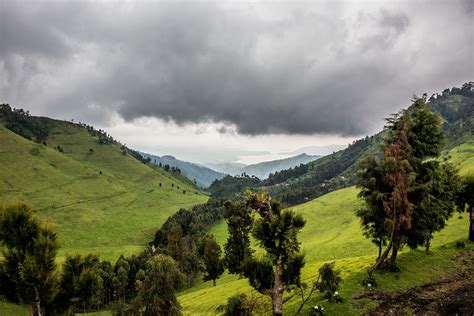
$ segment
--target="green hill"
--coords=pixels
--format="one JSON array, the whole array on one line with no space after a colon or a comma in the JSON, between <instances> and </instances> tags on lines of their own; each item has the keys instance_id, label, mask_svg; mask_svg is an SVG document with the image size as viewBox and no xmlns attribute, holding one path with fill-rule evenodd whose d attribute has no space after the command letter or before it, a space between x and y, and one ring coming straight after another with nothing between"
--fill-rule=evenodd
<instances>
[{"instance_id":1,"label":"green hill","mask_svg":"<svg viewBox=\"0 0 474 316\"><path fill-rule=\"evenodd\" d=\"M114 260L121 254L137 253L145 244L151 240L154 233L168 217L182 207L186 208L207 201L207 196L183 176L156 168L137 160L117 142L101 144L98 137L79 124L40 118L49 121L51 127L44 139L46 145L31 141L7 129L8 121L0 117L0 179L0 198L5 203L18 199L24 200L31 204L37 215L43 220L50 223L58 230L62 247L60 256L67 252L96 252L104 258ZM39 119L31 116L31 120Z\"/></svg>"},{"instance_id":2,"label":"green hill","mask_svg":"<svg viewBox=\"0 0 474 316\"><path fill-rule=\"evenodd\" d=\"M344 304L329 304L316 294L306 307L323 304L330 315L359 315L367 308L374 307L375 303L369 300L362 300L357 303L349 302L352 296L365 290L360 283L367 276L366 271L373 263L377 254L377 248L367 239L363 237L359 222L354 212L362 203L357 197L357 190L354 186L335 191L303 204L292 207L293 210L303 215L307 222L299 237L305 257L306 265L302 273L305 282L310 283L316 276L318 268L325 262L336 261L336 269L342 269L343 282L340 293L345 299ZM402 272L395 274L377 274L376 278L380 284L379 289L383 291L395 292L421 285L436 279L457 268L459 264L451 259L458 251L454 245L455 241L467 239L469 220L466 215L460 219L456 213L448 222L447 227L435 235L432 245L432 254L426 254L422 251L404 250L399 259ZM184 292L178 297L186 315L211 315L219 312L219 306L225 305L228 298L241 293L260 297L260 295L249 286L247 279L241 279L233 275L225 274L218 280L216 288L209 282L203 282ZM453 147L444 153L444 158L454 164L463 175L474 172L474 142L472 139L467 142ZM212 227L211 232L222 246L227 240L227 226L223 220ZM292 314L298 307L300 298L291 298L285 306L285 312ZM468 242L467 247L474 250L474 244Z\"/></svg>"},{"instance_id":3,"label":"green hill","mask_svg":"<svg viewBox=\"0 0 474 316\"><path fill-rule=\"evenodd\" d=\"M274 173L265 181L244 180L240 176L233 179L227 177L212 184L209 190L215 197L237 198L241 196L243 181L246 187L250 187L256 190L260 188L264 189L287 205L294 205L302 203L338 189L355 185L355 175L358 169L358 162L370 152L378 152L378 146L384 137L383 132L372 136L359 139L351 144L347 148L300 166ZM473 82L464 84L461 88L446 89L440 94L427 99L427 104L432 110L440 115L444 121L444 130L446 137L446 143L445 152L462 144L473 140L472 133L474 126L474 93Z\"/></svg>"},{"instance_id":4,"label":"green hill","mask_svg":"<svg viewBox=\"0 0 474 316\"><path fill-rule=\"evenodd\" d=\"M324 305L330 315L337 315L360 314L363 309L375 305L369 301L362 301L360 308L349 302L352 295L364 291L364 287L360 283L366 276L366 271L375 260L377 249L369 240L364 238L354 211L360 203L356 196L358 191L353 187L333 192L309 202L292 208L297 212L303 214L307 222L300 236L303 251L306 256L306 265L302 273L304 281L309 283L315 278L318 268L325 262L336 261L336 268L342 270L343 281L340 293L345 299L344 304L328 304L318 294L313 298L306 308L318 304ZM395 275L376 275L381 290L397 291L420 285L437 278L456 267L456 263L450 259L457 251L453 242L460 239L465 239L467 235L468 221L466 217L459 219L455 216L448 223L447 228L434 236L432 254L428 255L421 251L404 251L400 256L400 265L403 271ZM210 282L202 283L180 295L179 300L183 307L185 315L210 315L216 313L220 305L224 305L229 297L241 293L249 295L260 296L248 284L247 279L240 279L236 276L225 274L217 283L215 288ZM226 225L224 221L213 227L211 232L217 237L220 244L226 243ZM292 314L298 306L299 298L294 298L285 303L285 312ZM469 248L474 248L473 244L468 244Z\"/></svg>"}]
</instances>

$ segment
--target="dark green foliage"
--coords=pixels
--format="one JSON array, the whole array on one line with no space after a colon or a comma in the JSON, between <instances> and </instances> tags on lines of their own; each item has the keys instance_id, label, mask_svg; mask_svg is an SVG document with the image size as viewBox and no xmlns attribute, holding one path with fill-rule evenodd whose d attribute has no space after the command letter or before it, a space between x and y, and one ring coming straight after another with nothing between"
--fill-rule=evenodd
<instances>
[{"instance_id":1,"label":"dark green foliage","mask_svg":"<svg viewBox=\"0 0 474 316\"><path fill-rule=\"evenodd\" d=\"M365 206L356 213L361 219L364 234L379 245L379 257L373 268L379 268L384 265L387 256L391 251L390 266L397 267L395 262L399 248L406 244L412 248L424 245L428 251L432 234L442 229L455 208L455 197L459 187L457 173L449 164L441 164L435 159L439 156L444 139L439 116L428 110L423 99L416 99L408 111L404 111L388 119L386 130L387 137L382 147L384 154L381 160L369 155L361 164L363 171L358 174L359 178L358 186L361 190L359 196L365 201ZM388 243L385 251L381 254L381 247Z\"/></svg>"},{"instance_id":2,"label":"dark green foliage","mask_svg":"<svg viewBox=\"0 0 474 316\"><path fill-rule=\"evenodd\" d=\"M225 308L224 315L227 316L248 316L252 315L252 307L248 306L248 300L246 295L244 294L240 294L235 296L228 298L227 304Z\"/></svg>"},{"instance_id":3,"label":"dark green foliage","mask_svg":"<svg viewBox=\"0 0 474 316\"><path fill-rule=\"evenodd\" d=\"M319 275L318 280L316 286L322 294L323 292L325 298L332 302L334 299L338 290L340 282L341 282L340 271L334 269L334 262L330 263L325 263L319 270Z\"/></svg>"},{"instance_id":4,"label":"dark green foliage","mask_svg":"<svg viewBox=\"0 0 474 316\"><path fill-rule=\"evenodd\" d=\"M62 267L62 271L59 288L59 292L56 298L56 303L57 309L63 311L70 308L74 311L80 311L97 309L103 300L103 292L105 288L103 280L101 277L101 263L98 256L90 254L83 257L77 254L73 256L67 255Z\"/></svg>"},{"instance_id":5,"label":"dark green foliage","mask_svg":"<svg viewBox=\"0 0 474 316\"><path fill-rule=\"evenodd\" d=\"M53 300L56 293L57 280L55 259L58 246L56 232L42 226L32 216L30 208L26 204L19 202L0 210L0 239L4 248L3 254L4 260L1 264L1 280L6 282L6 287L0 287L4 292L0 294L15 301L30 305L30 309L33 315L39 315L51 310Z\"/></svg>"},{"instance_id":6,"label":"dark green foliage","mask_svg":"<svg viewBox=\"0 0 474 316\"><path fill-rule=\"evenodd\" d=\"M132 304L132 314L149 315L179 315L179 304L175 295L176 291L182 288L184 278L182 274L177 268L174 262L170 257L163 255L157 255L152 257L147 261L145 271L141 270L138 274L137 283L137 295Z\"/></svg>"},{"instance_id":7,"label":"dark green foliage","mask_svg":"<svg viewBox=\"0 0 474 316\"><path fill-rule=\"evenodd\" d=\"M224 247L225 256L224 258L225 264L230 273L238 274L243 272L241 265L247 257L251 256L252 252L250 245L250 237L249 235L252 228L253 219L251 215L250 210L243 202L233 202L227 201L225 204L225 211L224 216L226 220L228 229L228 235L227 242Z\"/></svg>"},{"instance_id":8,"label":"dark green foliage","mask_svg":"<svg viewBox=\"0 0 474 316\"><path fill-rule=\"evenodd\" d=\"M303 255L299 253L299 244L297 236L300 231L305 225L305 221L301 215L297 214L290 210L281 210L279 203L271 200L270 195L263 193L255 193L247 191L247 206L254 210L259 217L254 222L252 234L259 244L266 252L266 257L270 261L274 276L272 282L272 287L266 290L261 288L264 281L260 278L265 277L262 273L266 273L268 278L268 264L254 260L249 262L254 265L244 269L245 272L250 272L250 275L255 274L258 278L249 278L251 285L272 298L272 309L274 315L281 315L283 308L283 292L294 284L299 284L300 280L300 271L304 264ZM248 270L252 268L256 269L257 273Z\"/></svg>"},{"instance_id":9,"label":"dark green foliage","mask_svg":"<svg viewBox=\"0 0 474 316\"><path fill-rule=\"evenodd\" d=\"M253 258L249 257L243 262L242 267L245 275L248 279L251 286L256 290L261 293L265 295L269 295L269 293L273 287L274 283L274 274L273 265L270 260L260 259L260 260Z\"/></svg>"},{"instance_id":10,"label":"dark green foliage","mask_svg":"<svg viewBox=\"0 0 474 316\"><path fill-rule=\"evenodd\" d=\"M185 274L186 278L186 286L191 287L198 278L199 273L201 273L204 265L203 261L204 245L208 228L214 223L221 219L224 212L223 202L218 200L211 199L205 204L197 205L189 210L181 209L173 215L168 218L159 230L155 233L155 237L152 243L156 253L163 253L171 256L175 260L177 265L181 272Z\"/></svg>"},{"instance_id":11,"label":"dark green foliage","mask_svg":"<svg viewBox=\"0 0 474 316\"><path fill-rule=\"evenodd\" d=\"M25 111L22 109L13 109L7 104L0 104L0 121L3 120L7 128L27 139L32 140L38 143L42 143L44 142L55 125L54 120L47 118L30 116L29 111Z\"/></svg>"},{"instance_id":12,"label":"dark green foliage","mask_svg":"<svg viewBox=\"0 0 474 316\"><path fill-rule=\"evenodd\" d=\"M461 184L456 196L456 203L458 207L458 211L461 212L465 211L469 212L470 223L469 226L469 233L468 238L470 241L474 241L474 174L470 174L462 180Z\"/></svg>"},{"instance_id":13,"label":"dark green foliage","mask_svg":"<svg viewBox=\"0 0 474 316\"><path fill-rule=\"evenodd\" d=\"M213 198L228 199L232 200L239 199L244 199L244 191L248 189L252 189L257 187L261 185L261 182L258 178L249 176L245 174L233 177L233 176L228 175L220 180L216 180L209 186L208 190Z\"/></svg>"},{"instance_id":14,"label":"dark green foliage","mask_svg":"<svg viewBox=\"0 0 474 316\"><path fill-rule=\"evenodd\" d=\"M219 245L215 240L215 239L211 237L207 237L204 242L204 247L203 260L205 267L205 275L203 276L203 280L206 281L212 280L214 287L216 284L216 280L221 276L224 271L224 264L221 258L221 249Z\"/></svg>"}]
</instances>

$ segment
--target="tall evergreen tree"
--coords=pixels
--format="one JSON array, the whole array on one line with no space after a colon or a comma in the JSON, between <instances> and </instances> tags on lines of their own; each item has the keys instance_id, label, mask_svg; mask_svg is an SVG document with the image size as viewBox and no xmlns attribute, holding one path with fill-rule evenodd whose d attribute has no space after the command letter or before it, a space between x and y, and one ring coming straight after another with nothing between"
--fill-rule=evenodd
<instances>
[{"instance_id":1,"label":"tall evergreen tree","mask_svg":"<svg viewBox=\"0 0 474 316\"><path fill-rule=\"evenodd\" d=\"M427 109L424 99L416 99L410 109L402 112L387 120L388 124L386 131L388 137L382 147L384 156L379 160L372 156L365 159L361 165L363 170L359 175L359 181L358 185L361 190L359 195L365 202L365 206L357 212L366 235L371 238L379 240L380 247L386 240L388 244L383 254L379 252L379 257L371 271L384 265L391 252L390 262L394 264L400 247L406 244L413 248L423 244L428 248L433 233L443 228L454 209L454 199L457 186L457 179L456 172L449 164L442 165L433 158L438 157L444 140L439 116Z\"/></svg>"},{"instance_id":2,"label":"tall evergreen tree","mask_svg":"<svg viewBox=\"0 0 474 316\"><path fill-rule=\"evenodd\" d=\"M175 264L172 258L168 256L159 254L153 257L147 261L145 273L141 273L137 272L137 274L142 274L142 280L137 281L137 295L133 302L133 309L132 314L147 315L153 316L156 315L180 315L179 311L180 307L176 297L176 291L182 288L184 281L184 277Z\"/></svg>"},{"instance_id":3,"label":"tall evergreen tree","mask_svg":"<svg viewBox=\"0 0 474 316\"><path fill-rule=\"evenodd\" d=\"M224 266L223 261L221 258L221 249L219 245L214 238L207 237L204 242L204 250L203 259L205 266L205 271L206 273L203 278L204 281L213 280L213 286L217 285L216 284L216 279L220 277L224 271Z\"/></svg>"},{"instance_id":4,"label":"tall evergreen tree","mask_svg":"<svg viewBox=\"0 0 474 316\"><path fill-rule=\"evenodd\" d=\"M259 244L267 253L267 259L263 261L252 259L249 260L244 269L245 275L249 277L250 284L262 293L270 296L272 300L272 309L273 315L282 315L283 305L283 293L293 284L298 284L300 280L300 271L304 264L304 258L299 252L299 244L297 236L300 231L305 225L305 221L301 215L296 214L290 210L281 210L279 203L271 200L270 196L264 193L257 194L249 191L246 192L247 198L247 205L255 211L259 216L255 221L253 227L252 234Z\"/></svg>"},{"instance_id":5,"label":"tall evergreen tree","mask_svg":"<svg viewBox=\"0 0 474 316\"><path fill-rule=\"evenodd\" d=\"M249 208L242 202L232 202L228 201L225 205L225 212L224 216L226 220L228 229L228 237L227 242L224 247L225 255L224 259L226 267L227 267L230 273L238 274L243 272L242 264L252 253L250 246L250 233L253 220Z\"/></svg>"},{"instance_id":6,"label":"tall evergreen tree","mask_svg":"<svg viewBox=\"0 0 474 316\"><path fill-rule=\"evenodd\" d=\"M0 239L5 247L3 254L5 259L1 270L6 274L3 278L8 282L11 287L9 291L15 295L17 300L30 306L31 314L36 315L44 315L51 304L56 294L57 280L55 259L58 246L56 233L48 228L41 226L38 221L33 218L30 207L22 202L18 202L0 211Z\"/></svg>"}]
</instances>

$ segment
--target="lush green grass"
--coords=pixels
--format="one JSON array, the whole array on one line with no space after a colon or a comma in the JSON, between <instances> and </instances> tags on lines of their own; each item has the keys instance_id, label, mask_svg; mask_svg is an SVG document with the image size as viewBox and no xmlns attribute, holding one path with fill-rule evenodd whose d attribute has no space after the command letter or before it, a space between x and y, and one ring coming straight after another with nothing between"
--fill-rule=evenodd
<instances>
[{"instance_id":1,"label":"lush green grass","mask_svg":"<svg viewBox=\"0 0 474 316\"><path fill-rule=\"evenodd\" d=\"M357 314L362 311L355 305L348 302L352 295L365 290L359 283L366 275L367 268L371 266L376 256L377 248L363 237L360 228L358 218L354 215L354 211L361 203L357 198L357 189L353 187L336 191L309 202L292 208L297 212L303 214L307 222L300 235L301 246L306 256L306 265L303 271L303 279L309 284L316 276L317 270L324 262L336 261L336 268L341 269L344 280L340 292L346 300L344 304L328 304L322 301L320 296L316 296L308 306L321 303L334 314ZM441 275L450 269L455 267L455 263L450 259L457 251L451 242L467 238L468 221L466 217L459 219L456 214L449 222L445 230L436 234L433 243L433 253L428 255L423 252L406 250L401 254L399 262L403 272L396 274L377 275L382 290L399 290L422 284ZM227 298L239 293L255 293L248 284L246 279L238 280L238 277L227 274L217 281L218 286L214 287L208 282L203 282L181 294L179 298L186 314L214 314L218 306L226 303ZM213 227L211 231L222 245L225 241L227 236L226 225L223 221ZM285 306L286 312L294 312L299 304L299 300L293 297ZM361 301L362 308L370 306L370 302Z\"/></svg>"},{"instance_id":2,"label":"lush green grass","mask_svg":"<svg viewBox=\"0 0 474 316\"><path fill-rule=\"evenodd\" d=\"M470 141L454 147L447 153L444 156L460 170L460 175L466 175L470 173L474 173L474 140L470 140Z\"/></svg>"},{"instance_id":3,"label":"lush green grass","mask_svg":"<svg viewBox=\"0 0 474 316\"><path fill-rule=\"evenodd\" d=\"M206 201L208 197L182 176L174 175L139 162L128 155L123 155L119 145L102 145L83 128L66 122L59 122L47 140L48 146L33 143L11 132L0 125L0 198L5 204L20 199L30 203L36 214L44 221L55 227L59 234L61 249L59 256L63 257L65 253L83 253L94 252L107 259L116 260L121 253L126 255L140 251L153 237L154 233L168 217L182 207L186 208ZM52 148L58 145L65 149L63 154Z\"/></svg>"}]
</instances>

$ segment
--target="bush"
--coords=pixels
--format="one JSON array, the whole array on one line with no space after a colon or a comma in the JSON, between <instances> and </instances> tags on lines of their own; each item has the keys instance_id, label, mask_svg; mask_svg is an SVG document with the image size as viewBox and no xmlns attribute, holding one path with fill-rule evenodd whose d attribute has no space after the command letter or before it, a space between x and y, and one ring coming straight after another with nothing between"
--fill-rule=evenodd
<instances>
[{"instance_id":1,"label":"bush","mask_svg":"<svg viewBox=\"0 0 474 316\"><path fill-rule=\"evenodd\" d=\"M460 249L465 248L466 245L464 241L459 241L456 243L456 247Z\"/></svg>"},{"instance_id":2,"label":"bush","mask_svg":"<svg viewBox=\"0 0 474 316\"><path fill-rule=\"evenodd\" d=\"M252 311L252 308L248 306L247 297L245 294L239 294L241 295L234 296L228 299L228 302L225 308L224 315L227 316L242 316L251 315Z\"/></svg>"},{"instance_id":3,"label":"bush","mask_svg":"<svg viewBox=\"0 0 474 316\"><path fill-rule=\"evenodd\" d=\"M334 269L334 262L330 263L325 263L319 270L319 277L320 281L316 285L320 292L323 293L325 298L332 302L334 298L334 294L338 292L337 291L339 287L339 283L341 282L340 271Z\"/></svg>"}]
</instances>

